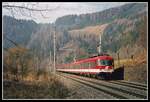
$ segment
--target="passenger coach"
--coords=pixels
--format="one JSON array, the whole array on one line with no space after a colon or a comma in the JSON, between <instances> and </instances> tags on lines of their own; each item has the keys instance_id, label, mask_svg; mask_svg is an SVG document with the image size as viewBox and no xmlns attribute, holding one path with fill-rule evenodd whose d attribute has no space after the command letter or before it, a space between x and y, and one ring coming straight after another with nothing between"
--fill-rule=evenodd
<instances>
[{"instance_id":1,"label":"passenger coach","mask_svg":"<svg viewBox=\"0 0 150 102\"><path fill-rule=\"evenodd\" d=\"M55 70L62 72L73 73L83 75L87 75L92 76L103 79L110 78L111 78L111 76L114 70L114 59L110 56L107 54L101 54L98 56L96 56L89 58L76 61L69 64L65 64L57 66L57 69Z\"/></svg>"}]
</instances>

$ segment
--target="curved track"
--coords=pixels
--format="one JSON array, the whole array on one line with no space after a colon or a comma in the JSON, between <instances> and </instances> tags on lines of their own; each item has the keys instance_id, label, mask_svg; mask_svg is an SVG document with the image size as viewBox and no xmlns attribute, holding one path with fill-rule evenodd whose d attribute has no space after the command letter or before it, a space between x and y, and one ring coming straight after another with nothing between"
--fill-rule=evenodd
<instances>
[{"instance_id":1,"label":"curved track","mask_svg":"<svg viewBox=\"0 0 150 102\"><path fill-rule=\"evenodd\" d=\"M139 89L143 90L147 90L147 86L146 85L138 84L140 83L135 83L124 81L110 81L110 83L118 84L130 87Z\"/></svg>"},{"instance_id":2,"label":"curved track","mask_svg":"<svg viewBox=\"0 0 150 102\"><path fill-rule=\"evenodd\" d=\"M121 81L107 81L95 79L81 76L74 75L72 74L60 73L58 74L62 76L78 82L90 87L91 87L100 91L106 92L105 93L117 98L122 99L146 99L147 97L147 90L146 85L142 85L137 83L138 84L134 83Z\"/></svg>"}]
</instances>

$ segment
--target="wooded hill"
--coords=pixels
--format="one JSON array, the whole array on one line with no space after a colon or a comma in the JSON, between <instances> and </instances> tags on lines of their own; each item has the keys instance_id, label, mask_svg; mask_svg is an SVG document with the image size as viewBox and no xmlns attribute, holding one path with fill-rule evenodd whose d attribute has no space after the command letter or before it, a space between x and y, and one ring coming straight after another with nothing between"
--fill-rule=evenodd
<instances>
[{"instance_id":1,"label":"wooded hill","mask_svg":"<svg viewBox=\"0 0 150 102\"><path fill-rule=\"evenodd\" d=\"M116 58L116 53L119 52L121 58L127 58L133 55L142 54L146 52L147 48L147 8L146 10L147 5L144 3L132 3L128 4L118 7L112 8L99 12L77 15L69 15L58 18L55 23L56 25L56 46L57 56L61 57L63 58L58 58L58 62L69 62L73 60L73 54L75 53L77 59L84 58L93 55L97 53L96 47L99 42L99 34L102 34L102 50L111 54ZM51 52L53 56L53 40L54 28L53 24L37 24L36 22L29 20L20 20L7 16L3 16L3 35L21 45L29 49L34 50L37 54L43 56L41 57L48 58ZM4 39L4 47L8 48L13 46L10 41ZM60 50L61 48L74 49L72 50L64 51Z\"/></svg>"}]
</instances>

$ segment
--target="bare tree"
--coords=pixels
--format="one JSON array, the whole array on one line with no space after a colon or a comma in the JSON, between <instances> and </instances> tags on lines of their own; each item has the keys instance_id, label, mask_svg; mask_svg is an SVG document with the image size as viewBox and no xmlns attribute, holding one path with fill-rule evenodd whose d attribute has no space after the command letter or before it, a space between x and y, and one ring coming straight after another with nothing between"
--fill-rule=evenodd
<instances>
[{"instance_id":1,"label":"bare tree","mask_svg":"<svg viewBox=\"0 0 150 102\"><path fill-rule=\"evenodd\" d=\"M47 8L49 7L48 4L45 4L43 8L43 5L41 8L41 4L43 3L33 2L35 3L31 2L33 3L26 3L22 2L18 3L12 3L14 2L10 3L4 2L2 5L2 7L3 9L8 11L13 17L16 15L20 15L24 17L28 17L33 19L37 19L34 17L36 13L39 13L41 17L42 16L44 18L50 18L46 16L46 13L56 10L60 7L59 5L53 8Z\"/></svg>"}]
</instances>

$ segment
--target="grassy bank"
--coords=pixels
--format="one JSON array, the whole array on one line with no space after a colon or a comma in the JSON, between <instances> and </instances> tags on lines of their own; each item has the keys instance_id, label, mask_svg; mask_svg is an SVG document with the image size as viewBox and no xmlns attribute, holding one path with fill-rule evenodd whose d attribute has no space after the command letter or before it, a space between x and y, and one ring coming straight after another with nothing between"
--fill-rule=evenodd
<instances>
[{"instance_id":1,"label":"grassy bank","mask_svg":"<svg viewBox=\"0 0 150 102\"><path fill-rule=\"evenodd\" d=\"M115 69L116 69L122 66L124 67L124 80L130 81L133 82L137 82L146 84L147 82L147 71L148 71L146 59L141 59L143 60L139 59L121 59L118 63L117 59L114 63L115 65Z\"/></svg>"},{"instance_id":2,"label":"grassy bank","mask_svg":"<svg viewBox=\"0 0 150 102\"><path fill-rule=\"evenodd\" d=\"M3 83L3 98L6 99L58 99L62 98L61 99L66 97L68 93L68 89L63 85L56 76L49 76L48 80L46 79L41 80L37 80L27 81L27 80L16 82L17 81L8 80L4 80Z\"/></svg>"}]
</instances>

